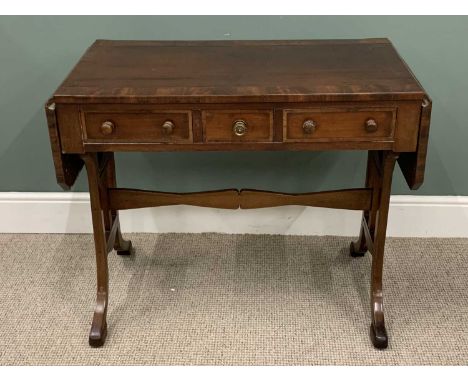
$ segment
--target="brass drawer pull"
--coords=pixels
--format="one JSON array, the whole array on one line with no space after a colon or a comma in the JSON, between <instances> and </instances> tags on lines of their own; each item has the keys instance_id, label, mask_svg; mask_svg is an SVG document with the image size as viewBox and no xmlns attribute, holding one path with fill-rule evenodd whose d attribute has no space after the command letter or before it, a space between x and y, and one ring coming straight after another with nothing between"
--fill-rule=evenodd
<instances>
[{"instance_id":1,"label":"brass drawer pull","mask_svg":"<svg viewBox=\"0 0 468 382\"><path fill-rule=\"evenodd\" d=\"M247 131L247 125L245 121L243 120L235 120L233 124L233 131L235 135L240 137L241 136L245 135Z\"/></svg>"},{"instance_id":2,"label":"brass drawer pull","mask_svg":"<svg viewBox=\"0 0 468 382\"><path fill-rule=\"evenodd\" d=\"M370 118L365 121L365 128L366 132L371 133L376 132L378 128L377 122L374 119Z\"/></svg>"},{"instance_id":3,"label":"brass drawer pull","mask_svg":"<svg viewBox=\"0 0 468 382\"><path fill-rule=\"evenodd\" d=\"M165 135L171 135L175 127L175 125L172 121L168 120L164 122L162 126Z\"/></svg>"},{"instance_id":4,"label":"brass drawer pull","mask_svg":"<svg viewBox=\"0 0 468 382\"><path fill-rule=\"evenodd\" d=\"M103 122L100 128L101 133L104 135L109 135L113 133L115 129L115 126L113 122L111 121L106 121L104 122Z\"/></svg>"},{"instance_id":5,"label":"brass drawer pull","mask_svg":"<svg viewBox=\"0 0 468 382\"><path fill-rule=\"evenodd\" d=\"M314 133L317 127L317 125L315 121L311 120L305 120L302 126L303 130L303 132L306 134L310 134Z\"/></svg>"}]
</instances>

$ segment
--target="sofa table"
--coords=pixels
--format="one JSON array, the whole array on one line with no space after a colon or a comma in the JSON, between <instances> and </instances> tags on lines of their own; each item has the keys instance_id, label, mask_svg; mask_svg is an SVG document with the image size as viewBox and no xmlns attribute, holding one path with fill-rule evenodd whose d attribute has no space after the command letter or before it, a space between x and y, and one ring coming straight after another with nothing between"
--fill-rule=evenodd
<instances>
[{"instance_id":1,"label":"sofa table","mask_svg":"<svg viewBox=\"0 0 468 382\"><path fill-rule=\"evenodd\" d=\"M71 188L84 164L88 174L97 268L97 298L89 339L90 346L103 346L107 331L106 315L109 289L107 254L115 249L119 255L133 255L132 243L123 239L119 223L118 210L171 205L188 205L232 209L244 209L291 205L363 210L359 239L350 245L350 255L357 258L369 251L372 256L370 298L371 317L370 336L375 348L387 348L388 339L384 321L382 275L388 211L394 165L398 163L410 188L417 189L423 181L431 110L431 100L387 38L358 40L245 41L121 41L97 40L87 51L45 106L57 181L65 189ZM247 150L368 150L366 181L363 188L296 194L289 194L247 189L230 189L191 193L169 193L116 187L114 152L138 152L161 151L243 151Z\"/></svg>"}]
</instances>

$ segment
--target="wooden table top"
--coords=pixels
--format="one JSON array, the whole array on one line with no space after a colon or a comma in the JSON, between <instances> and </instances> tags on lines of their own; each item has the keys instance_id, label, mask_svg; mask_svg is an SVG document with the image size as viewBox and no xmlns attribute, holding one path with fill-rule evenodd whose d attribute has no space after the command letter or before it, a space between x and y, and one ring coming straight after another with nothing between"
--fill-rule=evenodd
<instances>
[{"instance_id":1,"label":"wooden table top","mask_svg":"<svg viewBox=\"0 0 468 382\"><path fill-rule=\"evenodd\" d=\"M86 52L54 95L54 101L64 103L152 103L273 102L358 101L421 100L426 93L388 39L366 39L362 40L255 41L121 41L97 40Z\"/></svg>"}]
</instances>

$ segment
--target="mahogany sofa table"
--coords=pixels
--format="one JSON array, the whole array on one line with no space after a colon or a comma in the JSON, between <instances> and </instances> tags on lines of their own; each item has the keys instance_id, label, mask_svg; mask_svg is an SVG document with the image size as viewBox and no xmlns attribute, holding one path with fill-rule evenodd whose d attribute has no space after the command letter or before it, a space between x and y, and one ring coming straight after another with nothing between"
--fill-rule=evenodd
<instances>
[{"instance_id":1,"label":"mahogany sofa table","mask_svg":"<svg viewBox=\"0 0 468 382\"><path fill-rule=\"evenodd\" d=\"M118 210L179 204L232 209L296 205L361 210L363 214L359 238L350 245L350 256L363 256L368 250L372 255L370 298L371 318L370 335L375 348L387 348L388 339L384 321L382 284L383 258L393 170L397 160L410 188L417 189L423 181L431 110L431 100L388 39L354 40L258 41L126 41L97 40L86 52L46 105L50 139L58 183L65 189L72 187L84 163L88 173L97 267L97 299L89 339L91 346L103 346L107 331L106 313L108 302L108 253L115 249L119 255L132 255L132 244L121 237ZM245 189L236 189L191 193L169 193L120 188L116 186L114 151L242 151L246 150L368 150L366 181L363 188L299 194L287 194Z\"/></svg>"}]
</instances>

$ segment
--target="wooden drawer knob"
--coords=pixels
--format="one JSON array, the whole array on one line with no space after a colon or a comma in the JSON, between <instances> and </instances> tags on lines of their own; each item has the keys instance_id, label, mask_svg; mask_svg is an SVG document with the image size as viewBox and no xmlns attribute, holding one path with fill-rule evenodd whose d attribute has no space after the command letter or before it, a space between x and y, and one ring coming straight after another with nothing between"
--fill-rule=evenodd
<instances>
[{"instance_id":1,"label":"wooden drawer knob","mask_svg":"<svg viewBox=\"0 0 468 382\"><path fill-rule=\"evenodd\" d=\"M310 134L314 133L317 127L317 125L315 121L311 120L305 120L302 126L303 130L303 132L306 134Z\"/></svg>"},{"instance_id":2,"label":"wooden drawer knob","mask_svg":"<svg viewBox=\"0 0 468 382\"><path fill-rule=\"evenodd\" d=\"M247 125L245 121L243 120L235 120L233 124L233 131L236 136L244 136L247 131Z\"/></svg>"},{"instance_id":3,"label":"wooden drawer knob","mask_svg":"<svg viewBox=\"0 0 468 382\"><path fill-rule=\"evenodd\" d=\"M172 134L173 131L175 127L175 125L172 121L168 120L163 123L162 128L164 132L164 134L168 135Z\"/></svg>"},{"instance_id":4,"label":"wooden drawer knob","mask_svg":"<svg viewBox=\"0 0 468 382\"><path fill-rule=\"evenodd\" d=\"M109 135L113 133L115 129L115 126L113 122L109 121L106 121L102 123L100 130L103 135Z\"/></svg>"},{"instance_id":5,"label":"wooden drawer knob","mask_svg":"<svg viewBox=\"0 0 468 382\"><path fill-rule=\"evenodd\" d=\"M376 132L378 128L377 122L374 119L370 118L366 120L365 124L365 128L366 132L371 133Z\"/></svg>"}]
</instances>

